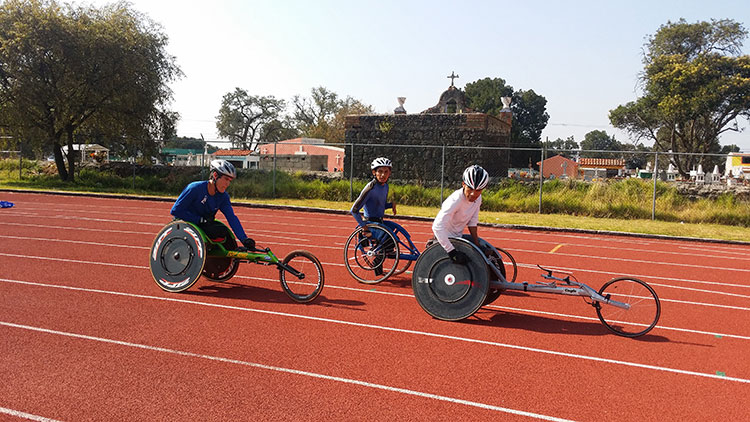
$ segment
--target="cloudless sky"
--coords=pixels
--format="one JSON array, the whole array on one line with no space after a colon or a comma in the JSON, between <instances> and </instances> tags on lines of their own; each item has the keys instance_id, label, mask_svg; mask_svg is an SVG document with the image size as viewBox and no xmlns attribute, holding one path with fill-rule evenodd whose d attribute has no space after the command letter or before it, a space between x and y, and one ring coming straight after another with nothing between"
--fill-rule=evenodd
<instances>
[{"instance_id":1,"label":"cloudless sky","mask_svg":"<svg viewBox=\"0 0 750 422\"><path fill-rule=\"evenodd\" d=\"M504 79L514 89L533 90L547 99L548 124L541 138L553 140L573 135L578 143L592 130L603 130L623 142L631 142L626 133L616 130L609 124L608 111L639 97L638 76L643 69L642 52L646 37L655 33L661 25L684 18L689 23L729 18L750 27L750 1L742 0L560 1L434 1L382 0L371 2L312 0L301 1L229 0L131 0L133 7L161 25L170 40L167 49L186 75L171 85L174 92L173 110L179 112L178 135L219 141L214 123L223 95L239 86L253 95L271 95L289 101L295 95L309 96L312 87L324 86L342 97L350 96L373 106L377 113L392 113L399 96L406 97L405 109L416 114L436 104L440 95L450 84L451 71L461 76L454 83L459 87L485 77ZM738 144L742 150L750 151L750 131L724 134L721 144ZM745 41L744 54L750 52L750 40ZM112 2L96 0L92 3L97 6ZM748 121L742 120L739 127L749 128Z\"/></svg>"}]
</instances>

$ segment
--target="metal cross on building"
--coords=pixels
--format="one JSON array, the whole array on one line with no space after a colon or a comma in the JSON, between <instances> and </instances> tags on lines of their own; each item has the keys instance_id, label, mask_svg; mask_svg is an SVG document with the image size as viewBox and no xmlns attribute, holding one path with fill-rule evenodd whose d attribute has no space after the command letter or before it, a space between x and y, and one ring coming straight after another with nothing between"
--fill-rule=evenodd
<instances>
[{"instance_id":1,"label":"metal cross on building","mask_svg":"<svg viewBox=\"0 0 750 422\"><path fill-rule=\"evenodd\" d=\"M451 79L451 86L454 86L454 80L455 78L459 78L459 75L455 75L455 74L452 70L452 74L449 76L446 77Z\"/></svg>"}]
</instances>

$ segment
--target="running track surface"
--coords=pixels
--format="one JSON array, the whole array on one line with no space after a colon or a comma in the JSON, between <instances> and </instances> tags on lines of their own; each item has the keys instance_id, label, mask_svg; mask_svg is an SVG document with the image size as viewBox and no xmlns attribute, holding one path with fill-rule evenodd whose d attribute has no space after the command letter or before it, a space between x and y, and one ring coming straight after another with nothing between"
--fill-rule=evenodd
<instances>
[{"instance_id":1,"label":"running track surface","mask_svg":"<svg viewBox=\"0 0 750 422\"><path fill-rule=\"evenodd\" d=\"M280 289L276 269L244 263L229 283L214 283L201 279L185 293L169 294L158 288L149 272L147 256L155 234L168 222L171 203L146 201L0 192L0 199L16 203L0 212L0 420L418 420L441 421L472 420L748 420L750 377L750 246L479 227L481 237L512 252L519 264L519 281L539 281L537 264L570 271L595 290L614 276L631 275L652 284L663 302L660 324L646 336L631 340L609 333L582 298L540 294L508 293L464 322L442 322L427 315L412 296L409 273L374 286L357 284L343 266L343 244L355 225L351 216L245 207L235 208L249 235L281 256L295 249L309 249L323 262L327 282L320 298L308 305L293 304ZM431 235L429 222L401 221L420 248Z\"/></svg>"}]
</instances>

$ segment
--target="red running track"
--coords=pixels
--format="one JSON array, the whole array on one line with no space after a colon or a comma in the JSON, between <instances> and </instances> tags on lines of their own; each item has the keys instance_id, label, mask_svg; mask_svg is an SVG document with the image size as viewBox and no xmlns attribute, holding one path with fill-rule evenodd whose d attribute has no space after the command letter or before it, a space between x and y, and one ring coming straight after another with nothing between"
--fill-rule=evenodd
<instances>
[{"instance_id":1,"label":"red running track","mask_svg":"<svg viewBox=\"0 0 750 422\"><path fill-rule=\"evenodd\" d=\"M509 293L467 320L453 323L431 319L411 295L410 273L374 286L357 284L343 267L343 243L355 225L351 216L238 206L237 213L251 236L281 257L293 249L308 249L319 257L326 270L326 285L320 298L308 305L293 304L281 290L275 269L244 263L230 283L212 283L202 279L184 294L169 294L159 289L150 275L147 255L155 234L170 220L168 202L2 192L0 198L17 204L0 212L0 419L66 420L527 420L746 420L750 379L750 246L479 227L481 237L512 252L519 264L519 281L539 281L537 264L573 271L577 278L595 288L617 275L632 275L653 285L663 302L660 324L646 336L636 339L617 337L600 324L593 309L579 298L556 295ZM401 220L420 248L430 235L429 222Z\"/></svg>"}]
</instances>

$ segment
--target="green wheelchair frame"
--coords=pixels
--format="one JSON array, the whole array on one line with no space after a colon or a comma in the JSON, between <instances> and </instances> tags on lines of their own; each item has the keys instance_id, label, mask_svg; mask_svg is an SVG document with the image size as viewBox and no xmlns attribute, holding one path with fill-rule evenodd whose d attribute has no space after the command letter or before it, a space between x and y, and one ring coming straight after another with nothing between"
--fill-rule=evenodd
<instances>
[{"instance_id":1,"label":"green wheelchair frame","mask_svg":"<svg viewBox=\"0 0 750 422\"><path fill-rule=\"evenodd\" d=\"M201 228L195 224L181 220L174 220L163 228L155 238L150 253L150 265L152 276L159 287L168 292L179 292L187 290L202 276L214 282L226 282L235 275L241 262L276 266L279 271L279 278L283 291L296 302L305 303L312 301L321 293L324 283L324 272L320 262L310 251L300 250L292 251L281 260L268 248L257 249L250 251L237 248L237 243L230 230L224 225L229 236L221 242L211 240Z\"/></svg>"}]
</instances>

